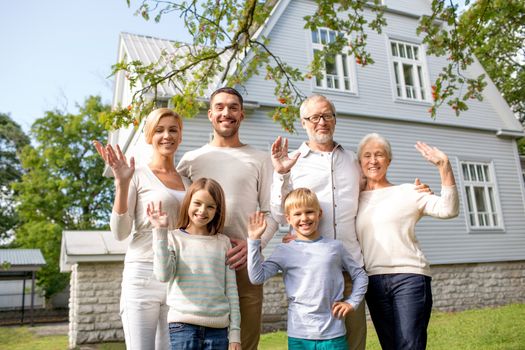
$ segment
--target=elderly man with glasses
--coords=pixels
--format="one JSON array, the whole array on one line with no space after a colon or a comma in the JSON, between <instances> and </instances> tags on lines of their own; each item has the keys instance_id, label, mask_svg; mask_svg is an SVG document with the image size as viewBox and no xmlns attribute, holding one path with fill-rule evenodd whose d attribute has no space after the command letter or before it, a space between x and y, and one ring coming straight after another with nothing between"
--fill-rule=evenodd
<instances>
[{"instance_id":1,"label":"elderly man with glasses","mask_svg":"<svg viewBox=\"0 0 525 350\"><path fill-rule=\"evenodd\" d=\"M333 139L336 122L336 110L332 102L324 96L315 94L309 97L303 102L300 108L301 123L308 136L308 141L303 143L295 152L288 154L288 140L278 137L272 146L271 155L274 172L271 193L271 214L282 224L286 223L283 208L284 199L291 190L301 187L309 188L317 194L322 211L322 215L319 226L319 232L325 237L340 240L359 266L363 268L364 262L355 227L360 187L361 172L356 154L350 150L345 149ZM346 317L347 343L350 350L360 349L364 350L366 346L366 327L365 304L361 303L359 307ZM344 272L345 282L344 298L351 294L352 284L348 274ZM430 192L429 187L416 179L415 183L417 192ZM294 239L294 234L285 236L284 241Z\"/></svg>"},{"instance_id":2,"label":"elderly man with glasses","mask_svg":"<svg viewBox=\"0 0 525 350\"><path fill-rule=\"evenodd\" d=\"M297 151L288 154L288 141L279 137L273 142L271 153L274 170L274 176L272 185L271 206L273 216L281 223L285 223L282 206L283 200L288 193L295 188L305 187L314 191L318 197L321 205L322 213L319 230L324 237L340 240L358 265L362 267L364 263L355 229L355 219L357 213L361 174L357 158L354 152L345 149L333 140L336 122L336 111L332 102L322 95L312 95L303 102L300 109L301 123L308 136L308 142L304 142ZM365 349L366 339L365 303L361 303L359 307L346 318L347 340L350 349ZM345 272L345 297L351 294L352 284L349 276ZM287 236L289 240L294 236Z\"/></svg>"}]
</instances>

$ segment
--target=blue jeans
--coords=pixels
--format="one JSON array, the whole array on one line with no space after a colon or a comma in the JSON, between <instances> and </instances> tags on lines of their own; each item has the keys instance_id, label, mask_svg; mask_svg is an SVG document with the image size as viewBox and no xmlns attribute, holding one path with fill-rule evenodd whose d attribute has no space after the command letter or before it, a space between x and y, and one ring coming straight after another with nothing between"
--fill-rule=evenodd
<instances>
[{"instance_id":1,"label":"blue jeans","mask_svg":"<svg viewBox=\"0 0 525 350\"><path fill-rule=\"evenodd\" d=\"M386 274L369 276L369 281L366 300L374 326L383 350L399 349L408 350L418 350L426 348L427 338L427 328L430 318L432 304L431 277L419 274Z\"/></svg>"},{"instance_id":2,"label":"blue jeans","mask_svg":"<svg viewBox=\"0 0 525 350\"><path fill-rule=\"evenodd\" d=\"M228 334L228 328L214 328L201 326L185 323L175 323L169 323L170 346L172 350L227 350L229 345Z\"/></svg>"}]
</instances>

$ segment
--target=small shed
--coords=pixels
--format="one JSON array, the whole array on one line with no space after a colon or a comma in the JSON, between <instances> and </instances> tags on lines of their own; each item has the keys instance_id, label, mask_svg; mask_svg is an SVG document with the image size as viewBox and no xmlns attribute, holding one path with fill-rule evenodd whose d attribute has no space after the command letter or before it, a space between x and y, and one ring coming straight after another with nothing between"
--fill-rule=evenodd
<instances>
[{"instance_id":1,"label":"small shed","mask_svg":"<svg viewBox=\"0 0 525 350\"><path fill-rule=\"evenodd\" d=\"M24 323L24 315L26 306L25 301L26 297L25 293L26 285L26 280L31 279L30 315L30 323L33 327L33 315L35 296L35 282L36 272L46 265L46 262L40 250L41 249L0 249L0 281L22 280L21 301L21 323Z\"/></svg>"},{"instance_id":2,"label":"small shed","mask_svg":"<svg viewBox=\"0 0 525 350\"><path fill-rule=\"evenodd\" d=\"M69 347L74 348L80 344L114 341L122 341L124 337L119 312L119 305L123 263L129 240L117 241L109 231L63 231L62 236L60 263L61 272L71 272L70 283L69 316Z\"/></svg>"}]
</instances>

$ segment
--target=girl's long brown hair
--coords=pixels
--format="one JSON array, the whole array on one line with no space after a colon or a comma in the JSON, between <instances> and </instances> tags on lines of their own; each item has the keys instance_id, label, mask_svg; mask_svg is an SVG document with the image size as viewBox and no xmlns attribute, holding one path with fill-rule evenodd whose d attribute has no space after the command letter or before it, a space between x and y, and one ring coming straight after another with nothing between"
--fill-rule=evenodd
<instances>
[{"instance_id":1,"label":"girl's long brown hair","mask_svg":"<svg viewBox=\"0 0 525 350\"><path fill-rule=\"evenodd\" d=\"M200 190L204 190L208 192L216 203L217 208L214 217L207 225L208 232L212 235L219 233L222 233L225 221L225 198L223 189L217 181L209 178L200 178L191 185L187 191L180 208L178 221L176 226L177 228L186 229L190 223L190 219L188 214L188 210L194 193Z\"/></svg>"}]
</instances>

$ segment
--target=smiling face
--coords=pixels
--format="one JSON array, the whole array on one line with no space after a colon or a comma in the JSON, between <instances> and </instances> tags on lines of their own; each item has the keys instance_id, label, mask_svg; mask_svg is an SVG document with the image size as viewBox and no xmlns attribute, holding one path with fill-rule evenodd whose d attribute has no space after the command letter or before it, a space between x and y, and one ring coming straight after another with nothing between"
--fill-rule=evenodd
<instances>
[{"instance_id":1,"label":"smiling face","mask_svg":"<svg viewBox=\"0 0 525 350\"><path fill-rule=\"evenodd\" d=\"M368 181L373 181L378 183L386 181L386 176L390 160L387 152L383 143L375 139L372 139L362 146L359 159L362 171Z\"/></svg>"},{"instance_id":2,"label":"smiling face","mask_svg":"<svg viewBox=\"0 0 525 350\"><path fill-rule=\"evenodd\" d=\"M193 234L211 234L208 231L207 224L213 220L217 211L217 205L215 201L208 191L204 190L199 190L193 194L188 209L189 224L186 230Z\"/></svg>"},{"instance_id":3,"label":"smiling face","mask_svg":"<svg viewBox=\"0 0 525 350\"><path fill-rule=\"evenodd\" d=\"M319 221L321 216L321 209L311 206L297 206L299 207L290 208L286 216L287 221L293 228L298 239L303 240L315 240L321 236L318 230Z\"/></svg>"},{"instance_id":4,"label":"smiling face","mask_svg":"<svg viewBox=\"0 0 525 350\"><path fill-rule=\"evenodd\" d=\"M322 117L317 124L303 118L301 121L303 127L307 133L311 147L320 144L332 144L333 140L333 136L335 129L336 121L334 117L329 121L324 120ZM306 109L305 117L325 115L335 115L329 102L323 99L317 99L309 102Z\"/></svg>"},{"instance_id":5,"label":"smiling face","mask_svg":"<svg viewBox=\"0 0 525 350\"><path fill-rule=\"evenodd\" d=\"M151 141L154 151L166 156L172 156L176 151L178 147L182 140L182 136L179 124L174 116L170 116L160 117L158 124L154 128L152 135Z\"/></svg>"},{"instance_id":6,"label":"smiling face","mask_svg":"<svg viewBox=\"0 0 525 350\"><path fill-rule=\"evenodd\" d=\"M244 118L244 113L241 102L236 95L222 92L215 95L211 101L210 109L208 111L208 117L212 124L216 135L225 139L237 136L238 130L240 126L241 122Z\"/></svg>"}]
</instances>

